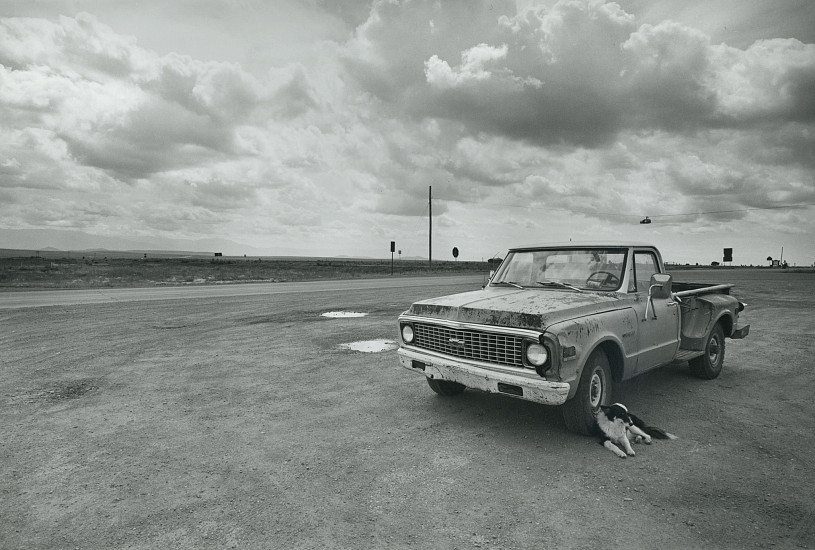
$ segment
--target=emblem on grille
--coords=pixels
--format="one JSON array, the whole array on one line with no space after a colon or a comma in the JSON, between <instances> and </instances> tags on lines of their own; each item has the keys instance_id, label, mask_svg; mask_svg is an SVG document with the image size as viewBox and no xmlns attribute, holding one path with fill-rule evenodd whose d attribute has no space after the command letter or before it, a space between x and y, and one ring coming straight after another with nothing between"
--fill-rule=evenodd
<instances>
[{"instance_id":1,"label":"emblem on grille","mask_svg":"<svg viewBox=\"0 0 815 550\"><path fill-rule=\"evenodd\" d=\"M447 341L454 347L460 348L464 348L465 344L466 343L462 340L455 338L451 338Z\"/></svg>"}]
</instances>

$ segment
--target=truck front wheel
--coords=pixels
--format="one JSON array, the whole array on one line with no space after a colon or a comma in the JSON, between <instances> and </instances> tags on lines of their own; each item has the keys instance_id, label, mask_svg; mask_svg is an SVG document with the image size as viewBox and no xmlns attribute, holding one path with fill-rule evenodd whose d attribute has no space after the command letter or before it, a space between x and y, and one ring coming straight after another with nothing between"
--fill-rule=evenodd
<instances>
[{"instance_id":1,"label":"truck front wheel","mask_svg":"<svg viewBox=\"0 0 815 550\"><path fill-rule=\"evenodd\" d=\"M562 406L562 412L565 424L570 431L584 435L593 435L595 428L595 412L602 406L610 405L612 392L612 382L609 364L607 356L602 349L597 349L589 357L583 369L576 394Z\"/></svg>"},{"instance_id":2,"label":"truck front wheel","mask_svg":"<svg viewBox=\"0 0 815 550\"><path fill-rule=\"evenodd\" d=\"M428 384L433 391L438 394L444 396L454 396L462 393L467 388L462 384L449 381L426 378Z\"/></svg>"},{"instance_id":3,"label":"truck front wheel","mask_svg":"<svg viewBox=\"0 0 815 550\"><path fill-rule=\"evenodd\" d=\"M724 332L721 325L717 323L711 331L708 338L703 355L689 361L691 373L698 378L710 380L718 377L722 368L725 352L725 341Z\"/></svg>"}]
</instances>

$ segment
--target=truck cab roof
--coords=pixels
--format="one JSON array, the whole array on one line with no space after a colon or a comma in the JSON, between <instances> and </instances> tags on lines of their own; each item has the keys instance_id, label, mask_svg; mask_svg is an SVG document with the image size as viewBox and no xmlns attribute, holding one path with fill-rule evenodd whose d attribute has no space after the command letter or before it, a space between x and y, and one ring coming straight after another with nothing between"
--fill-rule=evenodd
<instances>
[{"instance_id":1,"label":"truck cab roof","mask_svg":"<svg viewBox=\"0 0 815 550\"><path fill-rule=\"evenodd\" d=\"M510 248L510 251L537 249L556 248L649 248L656 249L656 246L650 243L621 241L569 241L565 242L554 242L524 245Z\"/></svg>"}]
</instances>

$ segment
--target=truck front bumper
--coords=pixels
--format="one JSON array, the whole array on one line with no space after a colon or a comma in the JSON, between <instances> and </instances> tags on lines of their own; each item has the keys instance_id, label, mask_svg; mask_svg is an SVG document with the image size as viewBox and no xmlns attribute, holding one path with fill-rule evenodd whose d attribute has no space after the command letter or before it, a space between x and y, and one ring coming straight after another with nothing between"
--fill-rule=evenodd
<instances>
[{"instance_id":1,"label":"truck front bumper","mask_svg":"<svg viewBox=\"0 0 815 550\"><path fill-rule=\"evenodd\" d=\"M567 399L570 388L568 383L548 381L544 379L496 371L437 355L419 352L400 347L398 353L401 366L409 370L423 374L430 379L443 380L460 383L467 387L491 393L498 393L547 405L562 405Z\"/></svg>"},{"instance_id":2,"label":"truck front bumper","mask_svg":"<svg viewBox=\"0 0 815 550\"><path fill-rule=\"evenodd\" d=\"M746 337L749 333L750 325L744 325L744 326L734 329L730 337L732 339L742 339Z\"/></svg>"}]
</instances>

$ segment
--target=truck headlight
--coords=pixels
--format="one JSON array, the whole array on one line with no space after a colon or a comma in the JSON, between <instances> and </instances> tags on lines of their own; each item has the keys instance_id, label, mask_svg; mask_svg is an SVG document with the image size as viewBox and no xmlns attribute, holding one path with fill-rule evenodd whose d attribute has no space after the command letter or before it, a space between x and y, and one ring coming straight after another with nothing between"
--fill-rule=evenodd
<instances>
[{"instance_id":1,"label":"truck headlight","mask_svg":"<svg viewBox=\"0 0 815 550\"><path fill-rule=\"evenodd\" d=\"M402 325L401 331L401 335L404 342L408 344L412 343L414 339L414 332L412 326L408 324L404 324L406 325Z\"/></svg>"},{"instance_id":2,"label":"truck headlight","mask_svg":"<svg viewBox=\"0 0 815 550\"><path fill-rule=\"evenodd\" d=\"M549 356L548 351L543 345L536 343L532 343L527 345L525 353L527 362L531 365L537 367L544 365L547 361Z\"/></svg>"}]
</instances>

